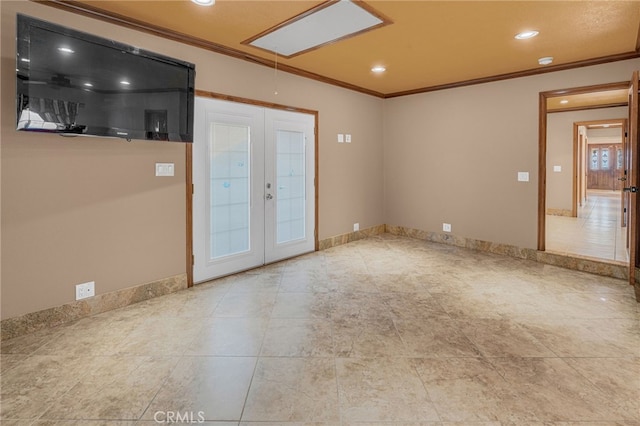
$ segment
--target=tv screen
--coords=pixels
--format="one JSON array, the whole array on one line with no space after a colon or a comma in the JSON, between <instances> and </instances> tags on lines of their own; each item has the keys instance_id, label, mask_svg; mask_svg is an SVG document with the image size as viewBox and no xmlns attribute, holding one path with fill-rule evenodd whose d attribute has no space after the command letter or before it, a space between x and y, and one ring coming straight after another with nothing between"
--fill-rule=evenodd
<instances>
[{"instance_id":1,"label":"tv screen","mask_svg":"<svg viewBox=\"0 0 640 426\"><path fill-rule=\"evenodd\" d=\"M192 142L195 68L192 64L22 15L17 16L17 130L48 132L72 135L80 135L152 140Z\"/></svg>"}]
</instances>

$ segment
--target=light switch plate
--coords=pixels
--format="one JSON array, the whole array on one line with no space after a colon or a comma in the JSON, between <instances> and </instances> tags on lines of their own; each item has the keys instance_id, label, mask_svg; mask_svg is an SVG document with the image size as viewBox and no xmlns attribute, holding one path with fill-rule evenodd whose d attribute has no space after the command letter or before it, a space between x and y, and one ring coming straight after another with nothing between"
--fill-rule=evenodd
<instances>
[{"instance_id":1,"label":"light switch plate","mask_svg":"<svg viewBox=\"0 0 640 426\"><path fill-rule=\"evenodd\" d=\"M339 134L338 133L337 138L338 143L344 143L344 134Z\"/></svg>"},{"instance_id":2,"label":"light switch plate","mask_svg":"<svg viewBox=\"0 0 640 426\"><path fill-rule=\"evenodd\" d=\"M562 167L559 165L554 165L553 167L553 171L556 172L560 172L562 171Z\"/></svg>"},{"instance_id":3,"label":"light switch plate","mask_svg":"<svg viewBox=\"0 0 640 426\"><path fill-rule=\"evenodd\" d=\"M518 181L523 182L528 182L529 180L529 172L518 172Z\"/></svg>"},{"instance_id":4,"label":"light switch plate","mask_svg":"<svg viewBox=\"0 0 640 426\"><path fill-rule=\"evenodd\" d=\"M155 176L174 176L175 170L175 168L174 163L156 163L155 166Z\"/></svg>"},{"instance_id":5,"label":"light switch plate","mask_svg":"<svg viewBox=\"0 0 640 426\"><path fill-rule=\"evenodd\" d=\"M351 134L346 134L345 137L345 142L347 143L351 143L352 139L351 141Z\"/></svg>"}]
</instances>

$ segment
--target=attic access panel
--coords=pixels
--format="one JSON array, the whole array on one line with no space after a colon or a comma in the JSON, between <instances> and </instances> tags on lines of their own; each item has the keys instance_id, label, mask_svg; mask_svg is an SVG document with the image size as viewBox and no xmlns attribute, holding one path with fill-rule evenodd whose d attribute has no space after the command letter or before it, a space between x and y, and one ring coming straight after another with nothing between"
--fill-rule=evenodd
<instances>
[{"instance_id":1,"label":"attic access panel","mask_svg":"<svg viewBox=\"0 0 640 426\"><path fill-rule=\"evenodd\" d=\"M288 58L293 57L335 42L361 34L365 32L391 24L392 22L361 1L333 0L324 3L259 34L241 43L248 45Z\"/></svg>"}]
</instances>

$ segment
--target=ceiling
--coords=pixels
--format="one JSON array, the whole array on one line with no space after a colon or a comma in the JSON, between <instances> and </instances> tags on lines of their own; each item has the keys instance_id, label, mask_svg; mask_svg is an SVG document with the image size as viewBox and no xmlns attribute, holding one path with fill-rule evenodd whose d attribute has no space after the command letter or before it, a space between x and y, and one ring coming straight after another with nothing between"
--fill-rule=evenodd
<instances>
[{"instance_id":1,"label":"ceiling","mask_svg":"<svg viewBox=\"0 0 640 426\"><path fill-rule=\"evenodd\" d=\"M599 63L639 56L640 1L409 1L367 0L364 5L387 19L390 24L340 40L290 58L277 57L278 69L381 97L391 97ZM323 1L219 0L211 7L199 6L188 0L165 1L53 0L45 3L149 31L236 57L274 67L276 58L273 53L242 43L325 2ZM538 30L539 36L526 40L515 40L514 35L525 30ZM551 65L538 65L538 59L547 56L555 57ZM372 73L371 67L382 64L388 70L381 74Z\"/></svg>"}]
</instances>

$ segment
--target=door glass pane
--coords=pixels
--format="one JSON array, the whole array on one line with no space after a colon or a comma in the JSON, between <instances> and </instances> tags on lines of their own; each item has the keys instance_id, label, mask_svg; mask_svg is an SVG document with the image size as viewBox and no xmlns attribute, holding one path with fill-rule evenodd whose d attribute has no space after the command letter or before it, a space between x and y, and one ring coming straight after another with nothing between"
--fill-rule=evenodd
<instances>
[{"instance_id":1,"label":"door glass pane","mask_svg":"<svg viewBox=\"0 0 640 426\"><path fill-rule=\"evenodd\" d=\"M209 241L210 259L214 259L248 251L250 247L249 241L250 235L250 151L249 147L250 127L241 125L220 123L212 123L212 129L209 150L210 174L210 230Z\"/></svg>"},{"instance_id":2,"label":"door glass pane","mask_svg":"<svg viewBox=\"0 0 640 426\"><path fill-rule=\"evenodd\" d=\"M608 170L610 167L610 161L609 148L602 148L601 151L601 169L604 170Z\"/></svg>"},{"instance_id":3,"label":"door glass pane","mask_svg":"<svg viewBox=\"0 0 640 426\"><path fill-rule=\"evenodd\" d=\"M593 170L598 170L599 162L599 150L596 148L592 148L591 151L590 169Z\"/></svg>"},{"instance_id":4,"label":"door glass pane","mask_svg":"<svg viewBox=\"0 0 640 426\"><path fill-rule=\"evenodd\" d=\"M303 132L279 130L276 133L276 182L277 196L276 219L276 242L279 244L294 240L305 239L305 233L305 138Z\"/></svg>"},{"instance_id":5,"label":"door glass pane","mask_svg":"<svg viewBox=\"0 0 640 426\"><path fill-rule=\"evenodd\" d=\"M616 152L617 156L616 165L616 169L621 169L623 164L623 153L621 148L617 148Z\"/></svg>"}]
</instances>

